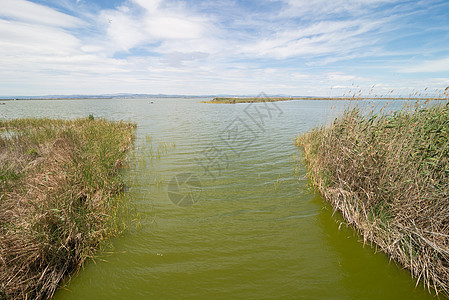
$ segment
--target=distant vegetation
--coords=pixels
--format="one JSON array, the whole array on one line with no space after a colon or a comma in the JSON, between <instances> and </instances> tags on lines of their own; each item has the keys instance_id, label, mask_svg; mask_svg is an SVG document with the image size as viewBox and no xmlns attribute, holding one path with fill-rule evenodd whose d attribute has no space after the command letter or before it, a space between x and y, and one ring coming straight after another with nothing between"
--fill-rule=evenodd
<instances>
[{"instance_id":1,"label":"distant vegetation","mask_svg":"<svg viewBox=\"0 0 449 300\"><path fill-rule=\"evenodd\" d=\"M400 98L392 97L388 98L376 97L361 97L356 95L349 97L217 97L209 101L204 101L200 103L221 104L230 104L247 103L270 102L286 101L297 100L387 100L403 100L405 99L410 100L414 100L429 99L428 97L422 98ZM431 100L438 100L443 98L431 98Z\"/></svg>"},{"instance_id":2,"label":"distant vegetation","mask_svg":"<svg viewBox=\"0 0 449 300\"><path fill-rule=\"evenodd\" d=\"M116 123L94 118L92 114L87 118L70 121L43 119L20 119L0 122L0 299L42 299L51 298L63 278L78 270L85 260L94 256L97 250L103 246L106 239L121 232L122 228L118 216L126 206L117 197L123 190L123 181L120 176L119 169L124 163L126 152L131 147L134 137L135 124L122 122Z\"/></svg>"},{"instance_id":3,"label":"distant vegetation","mask_svg":"<svg viewBox=\"0 0 449 300\"><path fill-rule=\"evenodd\" d=\"M283 97L251 97L245 98L221 97L217 97L210 101L206 101L203 103L220 104L226 104L247 103L266 102L270 102L285 101L298 99L299 98Z\"/></svg>"},{"instance_id":4,"label":"distant vegetation","mask_svg":"<svg viewBox=\"0 0 449 300\"><path fill-rule=\"evenodd\" d=\"M334 120L331 125L315 129L297 138L297 145L303 149L303 156L308 168L308 173L312 183L331 204L334 208L342 213L346 221L360 231L364 238L364 242L373 243L392 258L407 268L418 281L423 281L427 288L448 294L449 290L449 106L445 104L418 109L418 102L414 108L407 108L391 114L366 113L357 108L347 110L342 116Z\"/></svg>"}]
</instances>

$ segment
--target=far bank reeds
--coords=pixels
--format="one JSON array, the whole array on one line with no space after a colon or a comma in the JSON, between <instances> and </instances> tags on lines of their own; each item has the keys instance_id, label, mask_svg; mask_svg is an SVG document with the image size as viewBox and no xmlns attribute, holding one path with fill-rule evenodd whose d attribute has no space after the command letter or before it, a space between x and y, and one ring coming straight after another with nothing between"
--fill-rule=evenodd
<instances>
[{"instance_id":1,"label":"far bank reeds","mask_svg":"<svg viewBox=\"0 0 449 300\"><path fill-rule=\"evenodd\" d=\"M78 270L85 260L94 256L107 238L119 233L121 228L116 219L122 205L116 196L123 190L123 183L118 170L123 164L127 150L132 146L135 124L120 122L111 122L91 117L70 121L43 119L22 119L0 122L0 299L42 299L51 298L63 278Z\"/></svg>"},{"instance_id":2,"label":"far bank reeds","mask_svg":"<svg viewBox=\"0 0 449 300\"><path fill-rule=\"evenodd\" d=\"M418 100L422 98L405 98L389 97L385 98L375 97L361 97L354 94L353 96L339 97L276 97L269 97L265 95L258 97L216 97L209 101L203 101L200 103L219 104L230 104L249 103L272 102L288 101L297 100L316 100L320 101L325 100L362 100L391 100L395 101L400 100ZM437 98L432 98L433 101L439 100L443 100L446 98L435 97Z\"/></svg>"},{"instance_id":3,"label":"far bank reeds","mask_svg":"<svg viewBox=\"0 0 449 300\"><path fill-rule=\"evenodd\" d=\"M311 182L332 205L337 210L341 212L348 224L356 228L362 235L365 241L375 245L410 271L413 277L424 283L426 287L448 295L449 289L449 107L446 103L418 110L418 103L414 109L406 109L390 114L366 114L357 108L349 109L340 117L334 120L331 125L315 129L297 138L297 145L303 149L303 155Z\"/></svg>"}]
</instances>

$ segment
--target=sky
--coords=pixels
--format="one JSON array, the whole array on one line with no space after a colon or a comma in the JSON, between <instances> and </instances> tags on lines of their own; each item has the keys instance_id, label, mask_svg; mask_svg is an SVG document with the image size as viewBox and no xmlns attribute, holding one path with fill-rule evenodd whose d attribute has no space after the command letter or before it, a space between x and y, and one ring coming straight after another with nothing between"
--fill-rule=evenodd
<instances>
[{"instance_id":1,"label":"sky","mask_svg":"<svg viewBox=\"0 0 449 300\"><path fill-rule=\"evenodd\" d=\"M359 93L369 96L409 96L415 93L437 94L449 86L449 0L406 1L384 0L261 0L257 1L203 0L0 0L0 96L21 96L130 93L199 95L256 95L263 92L269 95L340 96Z\"/></svg>"}]
</instances>

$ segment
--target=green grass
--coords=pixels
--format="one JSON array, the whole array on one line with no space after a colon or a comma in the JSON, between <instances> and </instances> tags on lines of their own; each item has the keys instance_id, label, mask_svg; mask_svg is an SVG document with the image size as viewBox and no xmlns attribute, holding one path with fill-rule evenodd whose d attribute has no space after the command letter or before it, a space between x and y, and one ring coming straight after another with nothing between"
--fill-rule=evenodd
<instances>
[{"instance_id":1,"label":"green grass","mask_svg":"<svg viewBox=\"0 0 449 300\"><path fill-rule=\"evenodd\" d=\"M308 167L308 174L313 184L336 210L340 211L348 223L361 232L365 242L371 242L410 271L412 275L431 289L448 294L449 290L449 106L444 104L418 109L418 105L389 114L367 113L358 108L349 109L340 117L335 119L331 125L317 128L297 138L297 145L303 149L303 157Z\"/></svg>"},{"instance_id":2,"label":"green grass","mask_svg":"<svg viewBox=\"0 0 449 300\"><path fill-rule=\"evenodd\" d=\"M80 268L85 260L95 256L96 252L103 247L109 237L119 234L124 229L118 217L126 205L119 200L124 184L118 168L123 165L134 138L135 123L111 122L91 117L69 121L45 119L19 119L7 121L0 121L0 132L9 132L15 134L0 134L0 298L15 299L38 299L51 298L62 279L68 276Z\"/></svg>"}]
</instances>

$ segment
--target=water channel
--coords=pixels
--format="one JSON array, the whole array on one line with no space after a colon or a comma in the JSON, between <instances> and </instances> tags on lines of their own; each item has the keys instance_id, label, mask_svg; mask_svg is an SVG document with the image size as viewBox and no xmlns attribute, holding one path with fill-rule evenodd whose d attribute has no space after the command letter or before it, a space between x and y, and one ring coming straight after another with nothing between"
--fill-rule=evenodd
<instances>
[{"instance_id":1,"label":"water channel","mask_svg":"<svg viewBox=\"0 0 449 300\"><path fill-rule=\"evenodd\" d=\"M129 188L126 195L131 201L139 217L138 226L130 226L125 234L113 240L113 252L87 264L65 289L59 289L54 299L257 299L265 298L346 299L431 299L430 295L403 270L369 245L363 245L361 238L343 224L340 216L332 213L332 208L308 187L305 167L300 161L300 151L292 142L297 135L326 122L346 105L347 101L291 101L272 103L217 105L199 103L203 98L155 98L149 99L29 100L9 101L0 108L0 118L36 117L67 118L86 117L90 114L112 120L132 121L137 123L135 151L131 156L131 168L123 174L128 178Z\"/></svg>"}]
</instances>

